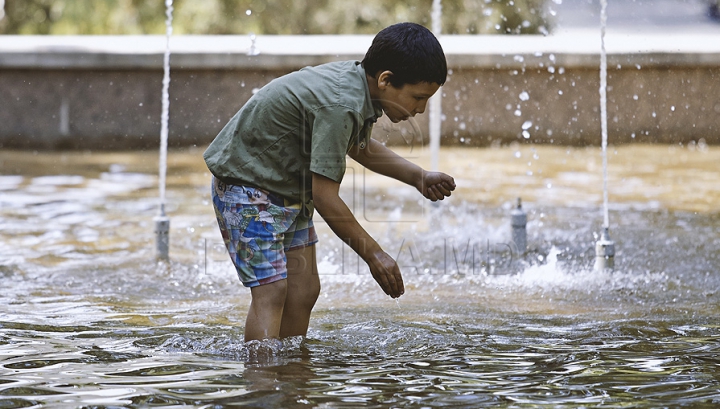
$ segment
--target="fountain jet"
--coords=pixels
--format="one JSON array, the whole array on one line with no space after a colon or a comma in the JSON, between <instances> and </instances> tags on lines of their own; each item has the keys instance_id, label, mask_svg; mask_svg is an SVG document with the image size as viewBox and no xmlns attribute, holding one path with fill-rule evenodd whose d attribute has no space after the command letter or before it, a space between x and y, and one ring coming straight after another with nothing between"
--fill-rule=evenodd
<instances>
[{"instance_id":1,"label":"fountain jet","mask_svg":"<svg viewBox=\"0 0 720 409\"><path fill-rule=\"evenodd\" d=\"M600 272L614 269L614 258L615 252L614 243L609 236L609 221L607 155L608 136L607 119L607 54L605 46L605 34L607 22L607 0L601 0L601 23L600 27L601 41L600 84L599 90L600 96L601 125L602 139L603 186L603 205L604 215L603 232L600 240L596 242L596 254L595 271Z\"/></svg>"},{"instance_id":2,"label":"fountain jet","mask_svg":"<svg viewBox=\"0 0 720 409\"><path fill-rule=\"evenodd\" d=\"M431 158L431 170L436 171L439 169L439 154L442 124L442 89L440 89L430 98L429 105L429 134ZM431 13L432 23L432 32L439 39L442 29L442 5L441 0L433 0Z\"/></svg>"},{"instance_id":3,"label":"fountain jet","mask_svg":"<svg viewBox=\"0 0 720 409\"><path fill-rule=\"evenodd\" d=\"M160 155L159 162L159 186L160 206L159 215L154 218L156 240L157 258L161 260L169 260L169 226L170 222L165 213L165 197L166 183L167 161L168 128L169 120L169 95L170 73L170 40L172 33L172 24L173 0L165 0L166 10L166 45L163 62L164 72L162 84L162 101Z\"/></svg>"}]
</instances>

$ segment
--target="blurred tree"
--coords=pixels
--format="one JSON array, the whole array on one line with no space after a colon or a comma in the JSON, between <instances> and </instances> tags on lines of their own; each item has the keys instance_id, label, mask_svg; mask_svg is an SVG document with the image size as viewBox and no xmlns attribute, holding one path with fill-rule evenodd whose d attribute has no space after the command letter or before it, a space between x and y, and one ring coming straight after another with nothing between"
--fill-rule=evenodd
<instances>
[{"instance_id":1,"label":"blurred tree","mask_svg":"<svg viewBox=\"0 0 720 409\"><path fill-rule=\"evenodd\" d=\"M430 26L430 12L433 0L367 0L363 2L350 2L338 0L174 0L174 33L179 34L358 34L372 34L391 24L402 21L411 21ZM164 34L165 2L160 0L5 0L5 18L0 21L0 34ZM546 17L545 0L443 0L443 32L451 34L514 34L547 33L549 29Z\"/></svg>"}]
</instances>

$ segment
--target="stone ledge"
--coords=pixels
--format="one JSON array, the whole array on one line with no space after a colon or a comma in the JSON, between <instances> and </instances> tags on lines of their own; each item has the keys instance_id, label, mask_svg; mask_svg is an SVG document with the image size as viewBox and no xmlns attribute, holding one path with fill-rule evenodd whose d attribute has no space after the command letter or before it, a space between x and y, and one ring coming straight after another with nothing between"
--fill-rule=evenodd
<instances>
[{"instance_id":1,"label":"stone ledge","mask_svg":"<svg viewBox=\"0 0 720 409\"><path fill-rule=\"evenodd\" d=\"M124 149L157 147L160 127L162 67L165 36L85 37L0 36L0 147L31 149ZM575 145L597 145L600 140L599 89L600 33L588 30L549 36L441 36L452 72L443 88L443 145L482 146L511 143L545 143ZM713 34L618 34L608 35L608 124L611 143L686 143L702 140L709 144L720 143L720 49L720 36ZM260 36L255 40L260 55L247 56L251 42L248 36L178 36L171 39L170 142L172 146L206 145L255 90L291 70L332 60L362 58L372 36ZM427 143L428 115L419 115L408 123L394 124L381 117L373 136L392 145Z\"/></svg>"}]
</instances>

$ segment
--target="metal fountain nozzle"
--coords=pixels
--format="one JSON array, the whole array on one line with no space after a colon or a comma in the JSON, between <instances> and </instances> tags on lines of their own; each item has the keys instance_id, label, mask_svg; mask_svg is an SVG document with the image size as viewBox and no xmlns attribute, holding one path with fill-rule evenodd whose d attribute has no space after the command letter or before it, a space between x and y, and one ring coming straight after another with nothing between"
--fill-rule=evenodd
<instances>
[{"instance_id":1,"label":"metal fountain nozzle","mask_svg":"<svg viewBox=\"0 0 720 409\"><path fill-rule=\"evenodd\" d=\"M609 229L605 227L601 237L596 243L595 250L596 255L595 262L595 272L614 271L615 242L610 239L609 233Z\"/></svg>"},{"instance_id":2,"label":"metal fountain nozzle","mask_svg":"<svg viewBox=\"0 0 720 409\"><path fill-rule=\"evenodd\" d=\"M164 209L161 209L160 214L154 218L155 225L156 245L156 253L159 260L169 260L169 235L170 219L165 214Z\"/></svg>"},{"instance_id":3,"label":"metal fountain nozzle","mask_svg":"<svg viewBox=\"0 0 720 409\"><path fill-rule=\"evenodd\" d=\"M516 252L521 255L526 253L527 249L527 234L526 230L527 220L527 215L523 209L522 210L521 198L517 198L517 207L511 211L512 242Z\"/></svg>"}]
</instances>

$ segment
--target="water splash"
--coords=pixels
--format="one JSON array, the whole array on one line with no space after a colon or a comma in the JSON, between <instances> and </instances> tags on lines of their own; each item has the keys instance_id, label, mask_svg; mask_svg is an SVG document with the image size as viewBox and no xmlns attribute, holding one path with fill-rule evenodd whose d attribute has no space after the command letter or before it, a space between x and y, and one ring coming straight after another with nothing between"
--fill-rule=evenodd
<instances>
[{"instance_id":1,"label":"water splash","mask_svg":"<svg viewBox=\"0 0 720 409\"><path fill-rule=\"evenodd\" d=\"M255 364L282 364L284 359L298 352L305 341L305 337L299 336L289 337L281 340L275 339L255 340L247 342L243 341L241 334L234 334L235 330L230 330L230 333L216 334L209 334L205 331L192 332L174 335L161 344L158 349L170 352L182 352L233 359Z\"/></svg>"}]
</instances>

